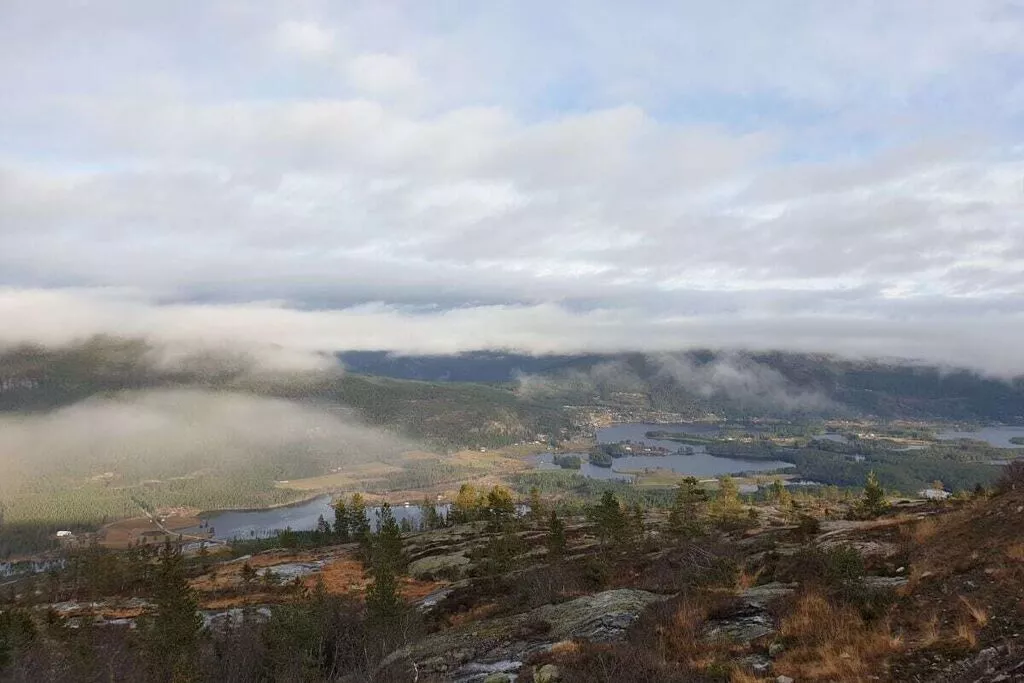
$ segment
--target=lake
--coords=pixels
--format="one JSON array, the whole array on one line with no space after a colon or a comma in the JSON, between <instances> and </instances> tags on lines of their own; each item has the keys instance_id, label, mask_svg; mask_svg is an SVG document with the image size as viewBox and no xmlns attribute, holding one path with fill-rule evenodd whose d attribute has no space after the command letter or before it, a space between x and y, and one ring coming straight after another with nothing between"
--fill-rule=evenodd
<instances>
[{"instance_id":1,"label":"lake","mask_svg":"<svg viewBox=\"0 0 1024 683\"><path fill-rule=\"evenodd\" d=\"M201 518L213 529L215 539L225 541L236 539L245 539L269 537L287 528L297 531L303 531L315 529L320 516L333 525L334 519L334 512L331 506L331 496L325 495L299 504L262 510L220 511L202 514ZM392 507L395 518L400 523L407 518L414 527L420 523L421 512L417 503L409 506L397 505ZM375 527L377 507L368 507L367 511L372 527ZM446 514L447 505L436 507L441 514Z\"/></svg>"},{"instance_id":2,"label":"lake","mask_svg":"<svg viewBox=\"0 0 1024 683\"><path fill-rule=\"evenodd\" d=\"M600 443L616 443L627 441L665 448L674 453L666 456L651 455L631 456L614 459L611 468L593 466L586 462L586 454L578 454L584 461L579 472L591 478L629 480L633 477L626 472L662 469L703 478L757 471L770 471L792 467L791 463L775 460L752 460L708 455L703 445L688 446L694 452L689 455L674 454L683 444L674 441L648 438L645 432L656 431L680 432L695 436L713 437L720 434L722 430L718 426L700 423L657 424L630 423L611 426L597 430L595 439ZM552 463L552 454L546 454L537 458L539 469L549 469L557 466Z\"/></svg>"},{"instance_id":3,"label":"lake","mask_svg":"<svg viewBox=\"0 0 1024 683\"><path fill-rule=\"evenodd\" d=\"M0 578L7 578L26 575L42 573L54 569L59 569L65 567L65 562L62 558L58 560L29 560L10 562L0 562Z\"/></svg>"},{"instance_id":4,"label":"lake","mask_svg":"<svg viewBox=\"0 0 1024 683\"><path fill-rule=\"evenodd\" d=\"M994 447L1003 448L1024 448L1024 447L1010 443L1010 437L1024 437L1024 427L990 426L973 432L951 431L943 432L937 435L940 440L972 439L986 442Z\"/></svg>"}]
</instances>

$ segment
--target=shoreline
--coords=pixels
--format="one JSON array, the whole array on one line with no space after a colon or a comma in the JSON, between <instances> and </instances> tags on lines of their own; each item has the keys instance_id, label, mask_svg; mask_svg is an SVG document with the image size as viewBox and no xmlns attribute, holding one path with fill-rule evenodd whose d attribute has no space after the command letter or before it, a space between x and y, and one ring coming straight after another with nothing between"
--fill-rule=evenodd
<instances>
[{"instance_id":1,"label":"shoreline","mask_svg":"<svg viewBox=\"0 0 1024 683\"><path fill-rule=\"evenodd\" d=\"M195 516L204 521L209 516L233 512L242 513L247 513L262 512L287 508L298 507L315 501L321 498L333 498L331 493L318 492L313 495L307 496L299 500L283 503L279 503L267 506L259 507L219 508L201 511Z\"/></svg>"}]
</instances>

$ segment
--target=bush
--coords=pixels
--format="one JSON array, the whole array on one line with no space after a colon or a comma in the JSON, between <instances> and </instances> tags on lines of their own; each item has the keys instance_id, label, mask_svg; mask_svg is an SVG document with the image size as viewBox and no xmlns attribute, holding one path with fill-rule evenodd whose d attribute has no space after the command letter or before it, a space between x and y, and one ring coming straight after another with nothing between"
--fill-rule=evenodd
<instances>
[{"instance_id":1,"label":"bush","mask_svg":"<svg viewBox=\"0 0 1024 683\"><path fill-rule=\"evenodd\" d=\"M821 524L818 518L809 514L802 514L799 516L796 534L800 539L807 541L817 536L821 531Z\"/></svg>"},{"instance_id":2,"label":"bush","mask_svg":"<svg viewBox=\"0 0 1024 683\"><path fill-rule=\"evenodd\" d=\"M998 493L1003 494L1011 491L1020 490L1024 490L1024 460L1014 460L1004 466L1002 474L997 483L996 487Z\"/></svg>"}]
</instances>

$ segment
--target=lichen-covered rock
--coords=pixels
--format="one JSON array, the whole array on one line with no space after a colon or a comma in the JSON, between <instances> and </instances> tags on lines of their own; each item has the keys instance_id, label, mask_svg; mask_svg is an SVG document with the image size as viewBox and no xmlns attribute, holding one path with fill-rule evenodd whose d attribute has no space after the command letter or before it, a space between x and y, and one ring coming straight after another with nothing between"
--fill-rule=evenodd
<instances>
[{"instance_id":1,"label":"lichen-covered rock","mask_svg":"<svg viewBox=\"0 0 1024 683\"><path fill-rule=\"evenodd\" d=\"M408 571L411 576L418 579L430 580L444 578L456 578L462 575L471 563L470 559L461 553L423 557L409 564Z\"/></svg>"},{"instance_id":2,"label":"lichen-covered rock","mask_svg":"<svg viewBox=\"0 0 1024 683\"><path fill-rule=\"evenodd\" d=\"M561 671L555 664L546 664L534 673L534 683L556 683L561 680Z\"/></svg>"},{"instance_id":3,"label":"lichen-covered rock","mask_svg":"<svg viewBox=\"0 0 1024 683\"><path fill-rule=\"evenodd\" d=\"M526 658L535 653L548 651L555 642L574 639L596 642L610 642L620 639L643 611L652 603L664 600L663 596L639 590L620 589L608 591L558 604L545 605L525 613L476 622L425 638L391 654L381 666L391 667L402 661L413 663L423 676L443 675L444 679L469 683L482 683L492 674L517 672Z\"/></svg>"}]
</instances>

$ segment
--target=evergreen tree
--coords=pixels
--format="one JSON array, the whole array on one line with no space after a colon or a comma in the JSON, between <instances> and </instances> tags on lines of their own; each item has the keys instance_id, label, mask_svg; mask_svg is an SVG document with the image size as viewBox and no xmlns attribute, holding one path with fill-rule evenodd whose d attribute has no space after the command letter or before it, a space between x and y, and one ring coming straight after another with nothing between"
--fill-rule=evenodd
<instances>
[{"instance_id":1,"label":"evergreen tree","mask_svg":"<svg viewBox=\"0 0 1024 683\"><path fill-rule=\"evenodd\" d=\"M372 580L366 591L366 605L369 624L375 631L382 632L391 629L400 619L403 605L399 592L397 573L385 563L373 563L369 570Z\"/></svg>"},{"instance_id":2,"label":"evergreen tree","mask_svg":"<svg viewBox=\"0 0 1024 683\"><path fill-rule=\"evenodd\" d=\"M785 510L792 506L792 496L780 478L775 478L769 490L769 499L775 503L781 508Z\"/></svg>"},{"instance_id":3,"label":"evergreen tree","mask_svg":"<svg viewBox=\"0 0 1024 683\"><path fill-rule=\"evenodd\" d=\"M679 485L669 514L668 523L670 532L678 537L685 538L693 538L704 534L707 514L707 493L696 478L691 476L683 479Z\"/></svg>"},{"instance_id":4,"label":"evergreen tree","mask_svg":"<svg viewBox=\"0 0 1024 683\"><path fill-rule=\"evenodd\" d=\"M451 507L451 517L455 523L465 523L474 521L478 519L480 510L483 506L482 494L477 492L476 488L470 484L463 483Z\"/></svg>"},{"instance_id":5,"label":"evergreen tree","mask_svg":"<svg viewBox=\"0 0 1024 683\"><path fill-rule=\"evenodd\" d=\"M384 501L377 513L377 522L378 530L373 539L369 570L373 582L367 587L366 602L370 626L380 634L390 632L400 619L402 612L402 602L399 592L398 575L406 570L400 529L389 504Z\"/></svg>"},{"instance_id":6,"label":"evergreen tree","mask_svg":"<svg viewBox=\"0 0 1024 683\"><path fill-rule=\"evenodd\" d=\"M558 561L563 557L566 547L565 525L557 515L556 510L551 510L548 519L548 528L545 541L550 561Z\"/></svg>"},{"instance_id":7,"label":"evergreen tree","mask_svg":"<svg viewBox=\"0 0 1024 683\"><path fill-rule=\"evenodd\" d=\"M423 501L420 505L421 513L421 525L424 530L431 530L443 527L443 521L437 510L436 506L430 498L425 496Z\"/></svg>"},{"instance_id":8,"label":"evergreen tree","mask_svg":"<svg viewBox=\"0 0 1024 683\"><path fill-rule=\"evenodd\" d=\"M885 491L879 482L873 470L868 473L868 475L863 492L856 509L860 516L871 519L876 518L885 512L889 505L885 497Z\"/></svg>"},{"instance_id":9,"label":"evergreen tree","mask_svg":"<svg viewBox=\"0 0 1024 683\"><path fill-rule=\"evenodd\" d=\"M596 531L602 544L615 543L621 542L625 537L628 527L628 521L617 498L610 490L605 490L598 505L591 509L591 517L597 527Z\"/></svg>"},{"instance_id":10,"label":"evergreen tree","mask_svg":"<svg viewBox=\"0 0 1024 683\"><path fill-rule=\"evenodd\" d=\"M642 543L646 534L646 529L644 515L644 511L642 507L639 503L635 503L631 506L629 522L629 534L636 543Z\"/></svg>"},{"instance_id":11,"label":"evergreen tree","mask_svg":"<svg viewBox=\"0 0 1024 683\"><path fill-rule=\"evenodd\" d=\"M349 530L351 540L356 541L365 546L369 543L371 534L370 523L366 508L365 500L361 494L355 493L352 497L348 508Z\"/></svg>"},{"instance_id":12,"label":"evergreen tree","mask_svg":"<svg viewBox=\"0 0 1024 683\"><path fill-rule=\"evenodd\" d=\"M711 506L712 515L716 523L725 528L733 528L745 524L743 504L740 499L738 486L733 478L729 475L723 475L719 480L719 487L718 494Z\"/></svg>"},{"instance_id":13,"label":"evergreen tree","mask_svg":"<svg viewBox=\"0 0 1024 683\"><path fill-rule=\"evenodd\" d=\"M155 613L145 633L147 660L151 670L153 680L177 682L195 680L198 672L195 667L203 621L198 611L197 600L188 582L184 561L180 548L167 543L160 554L155 577L154 592Z\"/></svg>"},{"instance_id":14,"label":"evergreen tree","mask_svg":"<svg viewBox=\"0 0 1024 683\"><path fill-rule=\"evenodd\" d=\"M29 613L16 609L6 609L0 612L0 674L4 668L13 662L19 653L30 645L37 639L38 635L36 628Z\"/></svg>"},{"instance_id":15,"label":"evergreen tree","mask_svg":"<svg viewBox=\"0 0 1024 683\"><path fill-rule=\"evenodd\" d=\"M318 518L316 528L314 533L317 543L322 543L329 539L332 534L332 530L330 525L326 520L322 514Z\"/></svg>"},{"instance_id":16,"label":"evergreen tree","mask_svg":"<svg viewBox=\"0 0 1024 683\"><path fill-rule=\"evenodd\" d=\"M489 520L494 528L503 529L508 527L515 519L516 513L515 504L510 491L506 488L496 485L490 491L487 496L487 505Z\"/></svg>"},{"instance_id":17,"label":"evergreen tree","mask_svg":"<svg viewBox=\"0 0 1024 683\"><path fill-rule=\"evenodd\" d=\"M384 502L376 513L377 531L373 540L371 563L375 567L386 565L393 572L399 574L404 573L406 563L404 557L400 527L396 520L389 503Z\"/></svg>"},{"instance_id":18,"label":"evergreen tree","mask_svg":"<svg viewBox=\"0 0 1024 683\"><path fill-rule=\"evenodd\" d=\"M278 539L282 548L293 549L298 546L298 538L294 531L290 527L286 527L283 531L280 532Z\"/></svg>"},{"instance_id":19,"label":"evergreen tree","mask_svg":"<svg viewBox=\"0 0 1024 683\"><path fill-rule=\"evenodd\" d=\"M350 516L343 497L341 497L334 503L334 515L335 519L334 526L334 534L341 543L346 543L351 540L350 525Z\"/></svg>"}]
</instances>

